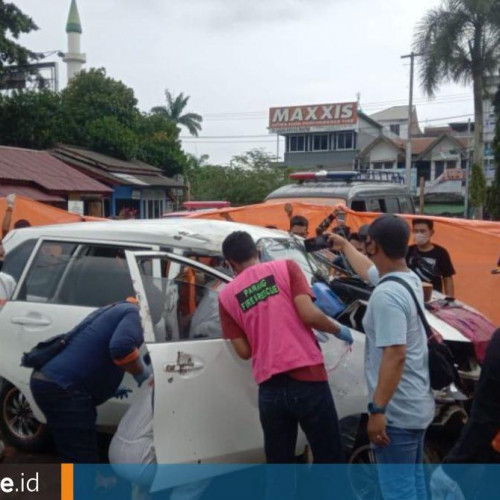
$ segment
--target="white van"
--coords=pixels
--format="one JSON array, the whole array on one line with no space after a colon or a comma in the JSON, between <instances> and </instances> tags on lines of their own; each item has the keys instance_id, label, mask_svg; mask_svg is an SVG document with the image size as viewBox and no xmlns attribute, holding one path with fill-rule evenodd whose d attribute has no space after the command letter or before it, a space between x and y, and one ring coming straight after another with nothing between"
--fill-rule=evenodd
<instances>
[{"instance_id":1,"label":"white van","mask_svg":"<svg viewBox=\"0 0 500 500\"><path fill-rule=\"evenodd\" d=\"M2 434L15 445L30 451L42 447L46 434L41 413L34 402L29 386L30 370L20 366L21 356L38 342L69 330L96 308L135 295L139 295L145 336L144 352L150 355L155 377L154 427L155 447L159 463L212 462L255 462L263 459L262 436L258 415L257 388L251 373L251 363L240 359L222 338L218 315L217 293L232 278L221 269L221 243L234 230L246 230L253 236L267 259L290 258L298 261L311 281L314 271L314 258L307 260L300 242L294 241L284 232L232 223L189 219L165 219L152 221L116 221L37 227L11 232L5 242L7 253L4 271L15 276L17 286L13 296L0 310L0 376L3 381L0 401ZM348 357L351 391L338 377L331 377L331 387L337 403L340 418L364 412L366 408L366 390L363 373L364 334L353 332L355 340L353 351ZM153 326L143 286L152 282L165 293L166 300L164 314L160 323ZM126 400L112 399L98 409L98 425L115 428L130 402ZM333 368L347 351L346 343L318 332L318 339L324 351L327 367ZM128 374L122 384L133 389L137 386ZM304 452L305 440L300 438L297 453Z\"/></svg>"}]
</instances>

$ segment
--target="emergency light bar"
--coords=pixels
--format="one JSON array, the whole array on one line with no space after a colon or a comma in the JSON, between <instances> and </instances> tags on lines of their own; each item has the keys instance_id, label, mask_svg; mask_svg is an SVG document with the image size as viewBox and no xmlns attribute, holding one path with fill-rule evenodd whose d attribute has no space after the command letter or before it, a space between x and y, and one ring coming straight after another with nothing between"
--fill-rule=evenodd
<instances>
[{"instance_id":1,"label":"emergency light bar","mask_svg":"<svg viewBox=\"0 0 500 500\"><path fill-rule=\"evenodd\" d=\"M348 182L354 180L359 177L359 173L355 171L333 171L329 172L325 171L320 171L318 172L302 172L294 173L290 175L290 179L295 180L301 181L306 180L323 180L342 181L346 181Z\"/></svg>"}]
</instances>

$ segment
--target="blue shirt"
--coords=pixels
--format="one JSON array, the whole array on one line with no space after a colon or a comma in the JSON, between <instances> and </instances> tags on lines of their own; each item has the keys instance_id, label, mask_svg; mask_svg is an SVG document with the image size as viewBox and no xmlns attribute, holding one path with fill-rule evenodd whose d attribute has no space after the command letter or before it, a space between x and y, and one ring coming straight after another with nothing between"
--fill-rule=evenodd
<instances>
[{"instance_id":1,"label":"blue shirt","mask_svg":"<svg viewBox=\"0 0 500 500\"><path fill-rule=\"evenodd\" d=\"M400 284L389 281L376 287L370 299L363 323L366 335L365 358L365 373L371 401L378 381L380 367L384 346L406 345L406 358L401 379L387 407L386 416L388 425L404 429L426 429L434 417L434 399L430 384L427 341L425 330L419 318L415 303L408 291ZM423 308L423 292L420 278L411 271L390 273L383 277L394 276L404 279L413 289ZM374 265L369 271L370 281L375 285L379 280L378 272Z\"/></svg>"},{"instance_id":2,"label":"blue shirt","mask_svg":"<svg viewBox=\"0 0 500 500\"><path fill-rule=\"evenodd\" d=\"M137 305L124 302L115 305L100 314L97 310L86 321L90 320L82 330L72 337L65 348L42 368L41 372L64 388L82 390L91 395L96 406L103 403L114 395L124 377L124 370L114 362L123 359L135 352L143 343L143 331Z\"/></svg>"}]
</instances>

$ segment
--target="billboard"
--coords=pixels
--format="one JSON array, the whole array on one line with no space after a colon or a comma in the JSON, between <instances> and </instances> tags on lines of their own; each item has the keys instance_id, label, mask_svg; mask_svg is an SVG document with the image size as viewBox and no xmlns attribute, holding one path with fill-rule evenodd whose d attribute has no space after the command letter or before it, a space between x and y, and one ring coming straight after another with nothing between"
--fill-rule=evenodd
<instances>
[{"instance_id":1,"label":"billboard","mask_svg":"<svg viewBox=\"0 0 500 500\"><path fill-rule=\"evenodd\" d=\"M356 102L350 102L348 103L343 103L312 105L280 107L274 107L269 109L269 130L273 133L295 133L315 131L327 131L343 129L352 129L357 127L358 119L358 106Z\"/></svg>"}]
</instances>

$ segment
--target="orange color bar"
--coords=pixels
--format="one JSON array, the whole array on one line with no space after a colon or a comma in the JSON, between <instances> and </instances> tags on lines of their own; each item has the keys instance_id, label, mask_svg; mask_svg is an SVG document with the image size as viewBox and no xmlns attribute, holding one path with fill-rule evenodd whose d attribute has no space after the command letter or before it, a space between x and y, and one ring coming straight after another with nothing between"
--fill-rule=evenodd
<instances>
[{"instance_id":1,"label":"orange color bar","mask_svg":"<svg viewBox=\"0 0 500 500\"><path fill-rule=\"evenodd\" d=\"M73 464L61 464L61 500L74 500L74 468Z\"/></svg>"}]
</instances>

